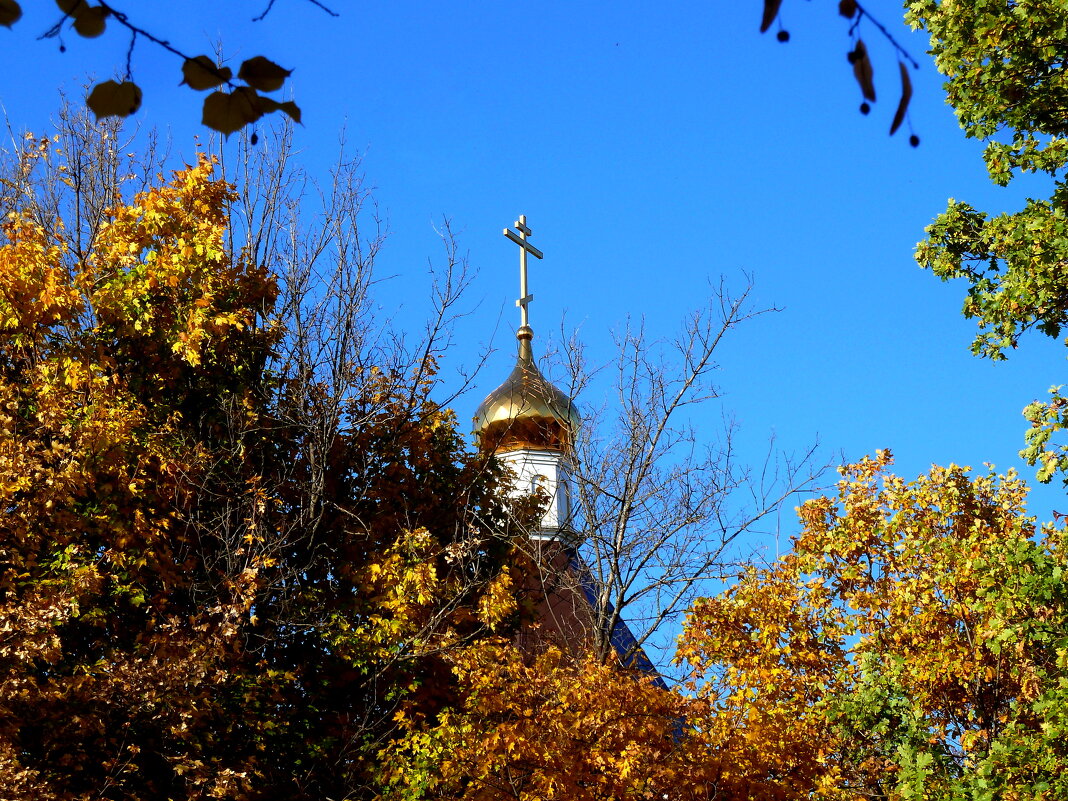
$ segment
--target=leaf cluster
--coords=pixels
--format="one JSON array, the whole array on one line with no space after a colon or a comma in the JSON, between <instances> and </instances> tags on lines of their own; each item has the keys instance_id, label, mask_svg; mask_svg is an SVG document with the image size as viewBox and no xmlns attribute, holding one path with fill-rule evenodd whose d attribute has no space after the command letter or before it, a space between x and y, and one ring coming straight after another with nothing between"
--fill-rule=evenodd
<instances>
[{"instance_id":1,"label":"leaf cluster","mask_svg":"<svg viewBox=\"0 0 1068 801\"><path fill-rule=\"evenodd\" d=\"M236 77L230 67L218 64L208 55L190 56L133 22L128 13L106 0L56 0L62 16L41 38L59 38L67 28L84 38L94 39L105 34L109 19L130 34L124 79L105 81L94 85L85 102L98 119L110 117L126 117L138 112L142 101L142 88L132 78L131 60L138 38L146 39L181 60L182 83L197 91L215 90L203 101L202 124L227 136L258 121L267 114L280 111L297 123L301 123L301 111L293 100L281 102L260 93L280 91L291 72L262 55L243 60ZM1 0L0 5L0 25L10 27L20 19L23 11L16 0Z\"/></svg>"},{"instance_id":2,"label":"leaf cluster","mask_svg":"<svg viewBox=\"0 0 1068 801\"><path fill-rule=\"evenodd\" d=\"M452 653L451 667L465 691L461 702L431 721L403 714L407 737L396 740L382 755L381 773L385 798L485 799L489 798L594 799L612 798L695 797L687 786L700 779L689 767L681 735L686 703L682 696L653 681L587 655L576 659L554 645L529 654L502 639Z\"/></svg>"}]
</instances>

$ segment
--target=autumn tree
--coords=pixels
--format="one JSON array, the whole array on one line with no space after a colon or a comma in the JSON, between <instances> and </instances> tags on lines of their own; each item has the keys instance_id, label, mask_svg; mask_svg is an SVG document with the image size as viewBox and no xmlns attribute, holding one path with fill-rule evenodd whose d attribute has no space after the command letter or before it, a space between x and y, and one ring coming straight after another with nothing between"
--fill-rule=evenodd
<instances>
[{"instance_id":1,"label":"autumn tree","mask_svg":"<svg viewBox=\"0 0 1068 801\"><path fill-rule=\"evenodd\" d=\"M729 798L1059 798L1065 795L1064 707L1066 614L1064 530L1035 524L1025 510L1026 486L1015 476L973 475L964 467L935 468L911 483L890 474L887 453L844 468L837 495L809 501L800 510L802 525L793 552L769 567L748 569L727 592L695 604L678 651L692 671L692 690L708 702L708 716L690 716L696 737L724 755L716 789ZM931 34L933 53L965 133L986 142L984 157L992 180L1003 185L1022 172L1047 172L1054 183L1049 200L1029 200L1022 211L993 217L957 201L929 227L916 258L944 279L964 277L970 285L964 313L980 323L973 350L986 358L1004 359L1031 327L1057 338L1063 326L1062 227L1064 167L1062 109L1065 17L1060 3L916 3L908 5L908 20ZM1065 468L1065 450L1052 439L1068 422L1056 387L1051 402L1031 404L1025 412L1032 424L1024 453L1044 481Z\"/></svg>"},{"instance_id":2,"label":"autumn tree","mask_svg":"<svg viewBox=\"0 0 1068 801\"><path fill-rule=\"evenodd\" d=\"M685 736L690 700L649 676L623 669L598 646L589 655L517 648L515 626L531 616L515 589L524 583L524 532L536 512L536 497L505 505L495 491L501 476L491 461L470 451L436 390L435 368L466 276L450 242L435 294L436 311L421 342L407 349L371 318L374 261L383 237L355 163L341 159L327 185L315 186L289 162L286 137L229 152L221 165L207 155L155 187L129 159L118 126L97 127L68 109L56 141L30 138L8 158L1 197L8 213L0 288L3 301L4 435L0 644L0 776L14 799L262 797L485 797L511 794L703 798L704 743ZM702 580L721 573L729 538L761 518L769 505L703 544L696 533L711 520L726 521L723 496L746 479L711 454L691 471L690 486L709 487L700 512L650 531L625 553L597 625L611 625L640 598L658 610L641 636L676 615ZM688 449L693 436L676 413L715 393L707 382L718 338L747 316L742 298L724 300L723 319L695 316L679 358L680 380L665 370L654 385L637 384L628 420L650 411L663 435L641 461L622 525L639 536L656 493L677 482L661 460ZM677 556L660 590L638 588L666 562L646 565L666 543ZM634 336L633 379L653 364L656 351ZM589 497L611 493L609 473L581 479ZM306 225L309 195L322 198L321 227ZM630 428L631 454L649 431ZM610 536L606 525L591 537L591 550Z\"/></svg>"},{"instance_id":3,"label":"autumn tree","mask_svg":"<svg viewBox=\"0 0 1068 801\"><path fill-rule=\"evenodd\" d=\"M552 798L841 799L1061 798L1068 791L1065 704L1068 599L1064 579L1067 531L1048 526L1038 530L1025 510L1026 488L1016 476L974 475L964 467L935 468L911 483L889 473L890 455L882 453L843 469L837 493L807 501L799 510L802 527L792 552L768 567L751 566L723 593L694 603L677 650L689 677L684 687L671 689L596 659L577 660L552 647L527 656L506 641L485 640L450 652L447 660L462 689L455 702L435 717L404 716L406 734L382 751L382 790L389 798Z\"/></svg>"},{"instance_id":4,"label":"autumn tree","mask_svg":"<svg viewBox=\"0 0 1068 801\"><path fill-rule=\"evenodd\" d=\"M340 164L334 185L352 204L332 211L330 235L291 227L258 239L212 157L178 171L169 183L125 194L107 127L100 138L65 131L66 145L92 144L94 152L57 151L52 141L29 138L3 180L5 242L0 248L0 486L5 514L0 525L0 785L11 799L333 797L374 796L371 756L400 732L396 714L432 715L455 694L456 681L443 656L492 632L507 632L515 612L506 560L510 519L494 494L497 471L470 452L452 414L433 400L435 341L406 356L378 359L359 298L367 290L374 250L361 249L359 195L344 194L353 173ZM285 222L297 197L276 195L273 220ZM277 187L299 186L267 170ZM80 171L78 164L94 164L100 180ZM90 214L66 222L66 208ZM325 278L317 294L306 281Z\"/></svg>"},{"instance_id":5,"label":"autumn tree","mask_svg":"<svg viewBox=\"0 0 1068 801\"><path fill-rule=\"evenodd\" d=\"M1065 531L1048 526L1039 531L1025 511L1026 488L1016 476L972 475L963 467L936 468L910 483L889 473L890 457L885 453L843 469L837 495L810 500L800 508L801 528L793 552L766 569L750 569L726 593L695 605L678 651L693 670L693 689L709 701L709 716L689 719L700 736L729 755L720 782L727 797L768 798L1062 798L1068 791L1065 704L1068 597L1063 575L1067 557Z\"/></svg>"},{"instance_id":6,"label":"autumn tree","mask_svg":"<svg viewBox=\"0 0 1068 801\"><path fill-rule=\"evenodd\" d=\"M525 798L552 799L579 799L675 797L686 781L679 735L687 700L651 678L622 669L615 663L605 664L592 653L577 658L566 650L551 645L533 654L522 652L511 641L483 642L449 654L452 669L464 691L456 703L435 718L404 719L409 736L397 739L384 751L380 769L383 795L390 798L487 799Z\"/></svg>"}]
</instances>

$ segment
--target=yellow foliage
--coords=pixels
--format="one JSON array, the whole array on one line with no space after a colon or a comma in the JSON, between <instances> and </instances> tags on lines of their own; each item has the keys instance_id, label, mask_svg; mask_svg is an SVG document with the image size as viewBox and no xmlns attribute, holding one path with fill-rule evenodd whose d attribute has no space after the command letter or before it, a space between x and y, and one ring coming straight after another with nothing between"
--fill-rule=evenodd
<instances>
[{"instance_id":1,"label":"yellow foliage","mask_svg":"<svg viewBox=\"0 0 1068 801\"><path fill-rule=\"evenodd\" d=\"M645 678L589 658L577 661L551 646L535 654L524 654L512 642L490 640L449 653L449 662L465 694L461 707L442 714L431 724L402 716L409 733L384 751L383 772L391 793L403 796L422 784L430 786L432 798L489 799L589 800L612 798L691 798L708 786L697 762L687 752L680 737L687 709L682 697Z\"/></svg>"},{"instance_id":2,"label":"yellow foliage","mask_svg":"<svg viewBox=\"0 0 1068 801\"><path fill-rule=\"evenodd\" d=\"M803 526L792 552L767 569L750 569L727 592L694 605L677 653L693 670L690 688L708 701L709 715L691 718L710 748L724 752L724 787L736 787L744 797L778 799L821 797L846 799L948 797L988 774L1011 787L1016 749L1026 755L1038 727L1032 709L1057 709L1056 703L1030 705L1058 684L1049 675L1052 624L1037 622L1058 618L1052 600L1062 583L1052 560L1056 552L1034 543L1035 525L1024 513L1026 489L1014 474L970 476L967 468L937 466L911 483L888 473L889 452L843 468L837 495L813 499L798 509ZM1033 779L1030 766L1019 773L1026 787ZM994 748L999 729L1007 738Z\"/></svg>"}]
</instances>

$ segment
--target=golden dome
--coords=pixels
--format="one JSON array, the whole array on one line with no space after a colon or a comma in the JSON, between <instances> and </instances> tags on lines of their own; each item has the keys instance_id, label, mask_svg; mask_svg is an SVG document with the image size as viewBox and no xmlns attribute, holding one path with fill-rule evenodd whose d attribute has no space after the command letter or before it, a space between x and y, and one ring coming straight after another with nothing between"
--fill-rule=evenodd
<instances>
[{"instance_id":1,"label":"golden dome","mask_svg":"<svg viewBox=\"0 0 1068 801\"><path fill-rule=\"evenodd\" d=\"M498 452L523 449L570 451L581 421L578 411L570 398L547 381L537 368L532 355L531 341L533 333L529 326L521 326L517 333L519 352L515 368L504 382L486 397L477 409L474 420L474 429L482 449L488 452Z\"/></svg>"}]
</instances>

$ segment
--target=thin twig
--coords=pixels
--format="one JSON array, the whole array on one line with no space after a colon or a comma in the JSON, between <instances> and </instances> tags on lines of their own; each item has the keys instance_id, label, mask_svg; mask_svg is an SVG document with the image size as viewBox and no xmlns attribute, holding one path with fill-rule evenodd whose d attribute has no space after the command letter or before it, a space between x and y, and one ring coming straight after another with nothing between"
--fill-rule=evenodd
<instances>
[{"instance_id":1,"label":"thin twig","mask_svg":"<svg viewBox=\"0 0 1068 801\"><path fill-rule=\"evenodd\" d=\"M334 11L323 3L318 0L307 0L313 5L317 7L329 15L335 17L340 17L339 13ZM252 21L257 22L262 21L271 11L275 4L276 0L269 0L265 9L260 15L252 18Z\"/></svg>"},{"instance_id":2,"label":"thin twig","mask_svg":"<svg viewBox=\"0 0 1068 801\"><path fill-rule=\"evenodd\" d=\"M910 63L915 70L919 70L920 66L918 62L912 56L894 37L883 24L859 3L856 2L857 14L849 29L850 36L854 33L859 25L862 19L866 17L882 34L900 55Z\"/></svg>"}]
</instances>

